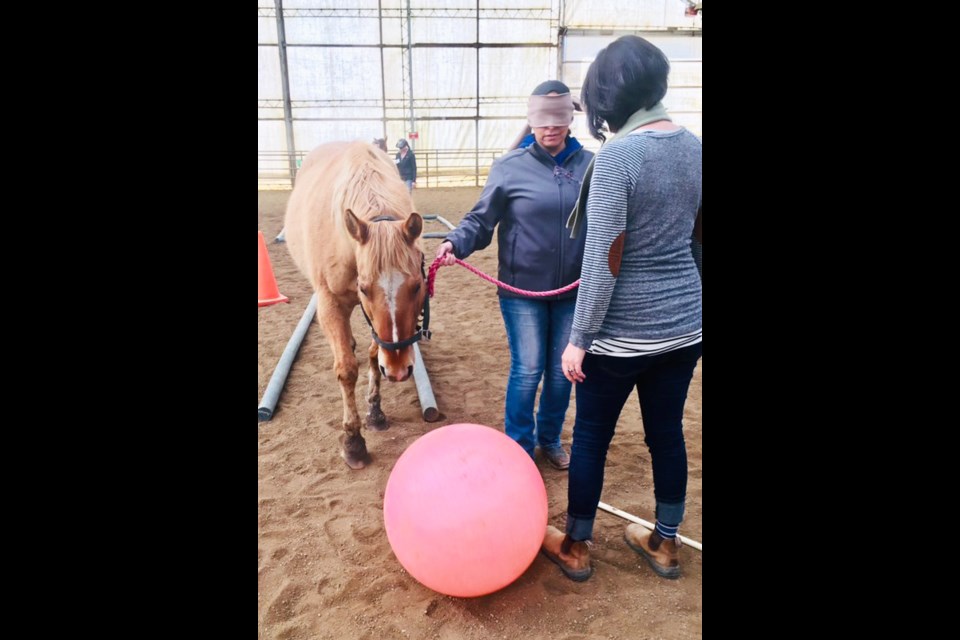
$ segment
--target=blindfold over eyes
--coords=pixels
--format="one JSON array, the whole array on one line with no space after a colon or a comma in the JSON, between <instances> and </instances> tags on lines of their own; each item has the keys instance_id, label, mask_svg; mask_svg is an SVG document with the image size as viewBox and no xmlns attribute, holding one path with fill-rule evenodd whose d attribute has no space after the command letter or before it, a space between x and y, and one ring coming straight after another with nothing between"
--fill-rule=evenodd
<instances>
[{"instance_id":1,"label":"blindfold over eyes","mask_svg":"<svg viewBox=\"0 0 960 640\"><path fill-rule=\"evenodd\" d=\"M536 95L530 96L528 104L528 121L531 127L558 126L568 126L573 120L574 104L570 92L558 95Z\"/></svg>"}]
</instances>

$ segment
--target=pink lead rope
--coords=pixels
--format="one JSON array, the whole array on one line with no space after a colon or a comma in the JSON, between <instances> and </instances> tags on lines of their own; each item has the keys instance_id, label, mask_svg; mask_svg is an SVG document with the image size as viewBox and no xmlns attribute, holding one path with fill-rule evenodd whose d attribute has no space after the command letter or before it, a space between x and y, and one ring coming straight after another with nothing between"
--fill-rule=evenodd
<instances>
[{"instance_id":1,"label":"pink lead rope","mask_svg":"<svg viewBox=\"0 0 960 640\"><path fill-rule=\"evenodd\" d=\"M508 291L521 295L533 297L545 297L557 295L571 290L577 287L581 283L579 279L559 289L540 292L535 292L519 289L506 284L491 277L469 264L459 259L454 258L455 262L484 279ZM434 285L437 272L441 264L442 258L438 258L430 266L428 272L428 293L430 297L434 297Z\"/></svg>"}]
</instances>

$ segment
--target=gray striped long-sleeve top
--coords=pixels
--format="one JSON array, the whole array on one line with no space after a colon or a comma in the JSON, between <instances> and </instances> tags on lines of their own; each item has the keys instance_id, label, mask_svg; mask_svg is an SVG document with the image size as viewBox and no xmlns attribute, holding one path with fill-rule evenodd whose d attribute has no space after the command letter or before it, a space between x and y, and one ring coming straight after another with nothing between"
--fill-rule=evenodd
<instances>
[{"instance_id":1,"label":"gray striped long-sleeve top","mask_svg":"<svg viewBox=\"0 0 960 640\"><path fill-rule=\"evenodd\" d=\"M702 142L685 128L674 132L640 131L606 143L597 155L588 198L586 244L575 313L570 338L572 344L587 350L597 338L630 338L646 340L662 340L683 336L702 329L701 283L691 250L691 237L697 211L702 202Z\"/></svg>"}]
</instances>

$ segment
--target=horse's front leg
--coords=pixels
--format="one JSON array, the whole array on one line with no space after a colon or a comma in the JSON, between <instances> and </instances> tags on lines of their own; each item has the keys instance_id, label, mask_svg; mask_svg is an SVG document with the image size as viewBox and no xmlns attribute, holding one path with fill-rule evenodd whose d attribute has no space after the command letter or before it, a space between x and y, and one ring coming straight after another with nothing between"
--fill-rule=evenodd
<instances>
[{"instance_id":1,"label":"horse's front leg","mask_svg":"<svg viewBox=\"0 0 960 640\"><path fill-rule=\"evenodd\" d=\"M349 319L352 306L340 304L336 300L318 294L318 318L334 354L334 365L341 392L343 408L343 433L340 437L341 447L341 455L351 469L360 469L372 462L364 440L360 432L360 420L356 407L355 388L358 377L358 364L354 351L355 343L349 323Z\"/></svg>"},{"instance_id":2,"label":"horse's front leg","mask_svg":"<svg viewBox=\"0 0 960 640\"><path fill-rule=\"evenodd\" d=\"M381 372L379 368L378 357L379 347L375 341L371 339L371 344L368 350L369 360L368 387L367 400L369 408L366 417L366 424L369 429L376 431L386 430L389 426L387 419L381 409L381 398L380 394Z\"/></svg>"}]
</instances>

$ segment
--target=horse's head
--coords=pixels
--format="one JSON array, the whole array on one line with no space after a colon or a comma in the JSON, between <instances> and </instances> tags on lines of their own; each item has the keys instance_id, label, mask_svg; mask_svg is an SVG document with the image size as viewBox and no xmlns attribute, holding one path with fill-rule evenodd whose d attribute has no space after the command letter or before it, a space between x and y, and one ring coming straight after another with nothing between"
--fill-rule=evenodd
<instances>
[{"instance_id":1,"label":"horse's head","mask_svg":"<svg viewBox=\"0 0 960 640\"><path fill-rule=\"evenodd\" d=\"M418 317L423 309L426 323L429 314L425 309L427 290L424 272L424 257L418 242L424 222L418 213L413 212L404 220L391 215L378 216L370 220L362 220L347 208L344 219L347 230L357 243L356 256L359 296L361 307L372 329L374 339L379 346L378 362L381 373L392 381L404 381L412 375L415 358L413 344L422 336L418 326Z\"/></svg>"}]
</instances>

